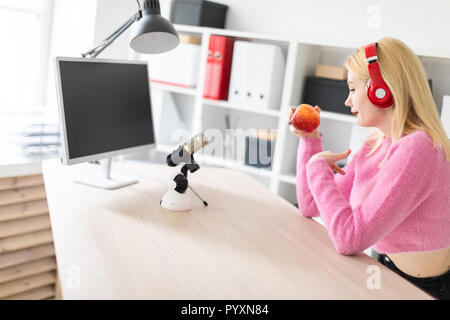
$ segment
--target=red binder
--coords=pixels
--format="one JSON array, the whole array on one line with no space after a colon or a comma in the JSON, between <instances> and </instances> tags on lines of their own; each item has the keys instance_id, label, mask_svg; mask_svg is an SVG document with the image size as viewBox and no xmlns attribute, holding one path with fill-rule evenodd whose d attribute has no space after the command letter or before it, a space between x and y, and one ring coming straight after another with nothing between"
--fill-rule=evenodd
<instances>
[{"instance_id":1,"label":"red binder","mask_svg":"<svg viewBox=\"0 0 450 320\"><path fill-rule=\"evenodd\" d=\"M205 77L204 91L203 95L205 98L217 100L228 100L228 95L229 85L234 43L235 39L233 38L222 36L210 35L209 46Z\"/></svg>"}]
</instances>

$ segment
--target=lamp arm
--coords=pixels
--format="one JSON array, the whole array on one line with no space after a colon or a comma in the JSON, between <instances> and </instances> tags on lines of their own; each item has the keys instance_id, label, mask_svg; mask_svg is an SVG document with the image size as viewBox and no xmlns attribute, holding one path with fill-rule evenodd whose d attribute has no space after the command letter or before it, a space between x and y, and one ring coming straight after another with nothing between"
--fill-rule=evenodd
<instances>
[{"instance_id":1,"label":"lamp arm","mask_svg":"<svg viewBox=\"0 0 450 320\"><path fill-rule=\"evenodd\" d=\"M104 50L116 39L134 23L142 18L142 11L140 10L137 12L131 17L121 26L115 31L100 43L93 48L86 52L81 54L83 58L94 58L96 57Z\"/></svg>"}]
</instances>

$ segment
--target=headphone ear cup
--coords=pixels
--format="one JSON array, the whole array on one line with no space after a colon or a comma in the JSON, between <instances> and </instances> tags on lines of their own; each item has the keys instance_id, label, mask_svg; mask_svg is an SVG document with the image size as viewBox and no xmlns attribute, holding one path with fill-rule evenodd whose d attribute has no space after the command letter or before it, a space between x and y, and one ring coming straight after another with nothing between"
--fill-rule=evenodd
<instances>
[{"instance_id":1,"label":"headphone ear cup","mask_svg":"<svg viewBox=\"0 0 450 320\"><path fill-rule=\"evenodd\" d=\"M378 108L382 108L382 109L390 107L393 103L392 99L392 95L388 87L380 88L377 89L380 90L384 90L384 91L386 95L384 98L378 97L377 98L375 87L374 87L372 79L369 79L366 84L366 91L369 101L373 104Z\"/></svg>"}]
</instances>

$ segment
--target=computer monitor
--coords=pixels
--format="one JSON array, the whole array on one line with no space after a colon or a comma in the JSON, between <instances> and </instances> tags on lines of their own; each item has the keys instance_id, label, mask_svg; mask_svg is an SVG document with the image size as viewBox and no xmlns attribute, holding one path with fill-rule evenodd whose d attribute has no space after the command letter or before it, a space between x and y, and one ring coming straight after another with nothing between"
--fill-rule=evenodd
<instances>
[{"instance_id":1,"label":"computer monitor","mask_svg":"<svg viewBox=\"0 0 450 320\"><path fill-rule=\"evenodd\" d=\"M107 189L113 189L137 182L137 180L110 174L111 158L116 155L155 148L155 136L153 126L148 69L146 62L139 61L56 57L56 73L61 135L61 159L63 164L69 165L84 162L103 159L101 174L78 178L77 182Z\"/></svg>"}]
</instances>

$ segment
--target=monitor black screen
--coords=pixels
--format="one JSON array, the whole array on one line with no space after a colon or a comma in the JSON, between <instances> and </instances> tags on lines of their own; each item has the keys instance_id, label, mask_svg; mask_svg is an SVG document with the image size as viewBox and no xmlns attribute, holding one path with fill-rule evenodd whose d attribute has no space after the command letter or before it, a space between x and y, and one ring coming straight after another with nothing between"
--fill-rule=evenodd
<instances>
[{"instance_id":1,"label":"monitor black screen","mask_svg":"<svg viewBox=\"0 0 450 320\"><path fill-rule=\"evenodd\" d=\"M68 152L71 159L146 145L155 143L151 109L147 64L109 62L75 61L59 61L62 100L64 107L64 117L66 129Z\"/></svg>"}]
</instances>

